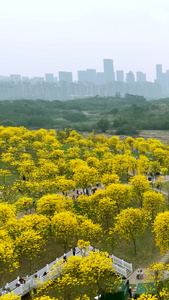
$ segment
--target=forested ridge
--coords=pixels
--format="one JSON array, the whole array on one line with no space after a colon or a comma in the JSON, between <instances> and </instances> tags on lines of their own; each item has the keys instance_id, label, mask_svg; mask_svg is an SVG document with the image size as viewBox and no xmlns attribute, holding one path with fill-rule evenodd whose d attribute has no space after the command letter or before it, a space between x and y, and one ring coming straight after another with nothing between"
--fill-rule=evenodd
<instances>
[{"instance_id":1,"label":"forested ridge","mask_svg":"<svg viewBox=\"0 0 169 300\"><path fill-rule=\"evenodd\" d=\"M71 128L80 131L85 131L89 132L93 130L100 132L105 132L108 130L116 134L127 134L133 135L137 133L141 130L169 130L169 122L168 118L169 112L169 99L164 99L148 101L143 97L126 94L125 98L118 97L98 97L65 101L24 100L4 101L0 101L0 124L6 126L24 126L30 129L38 129L42 127L47 129L52 128L58 129Z\"/></svg>"}]
</instances>

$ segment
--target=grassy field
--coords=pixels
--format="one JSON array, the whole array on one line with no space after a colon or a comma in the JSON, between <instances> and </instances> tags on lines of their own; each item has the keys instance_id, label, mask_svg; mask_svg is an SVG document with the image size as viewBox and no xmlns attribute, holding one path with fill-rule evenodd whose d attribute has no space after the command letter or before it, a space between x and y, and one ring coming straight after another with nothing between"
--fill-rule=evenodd
<instances>
[{"instance_id":1,"label":"grassy field","mask_svg":"<svg viewBox=\"0 0 169 300\"><path fill-rule=\"evenodd\" d=\"M133 264L133 270L137 269L138 268L144 268L148 267L151 263L160 261L161 257L159 249L155 246L154 235L151 231L151 224L146 230L136 241L137 250L137 254L134 254L134 247L132 242L128 245L125 244L124 240L119 239L117 245L115 245L113 253L116 256L128 262Z\"/></svg>"}]
</instances>

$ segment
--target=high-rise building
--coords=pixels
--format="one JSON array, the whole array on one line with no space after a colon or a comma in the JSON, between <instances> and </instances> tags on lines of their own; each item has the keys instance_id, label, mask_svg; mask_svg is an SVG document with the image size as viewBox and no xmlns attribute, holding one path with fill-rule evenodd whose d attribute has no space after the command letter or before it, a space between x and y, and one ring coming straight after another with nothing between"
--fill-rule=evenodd
<instances>
[{"instance_id":1,"label":"high-rise building","mask_svg":"<svg viewBox=\"0 0 169 300\"><path fill-rule=\"evenodd\" d=\"M122 70L117 70L116 73L116 80L120 82L124 82L124 71Z\"/></svg>"},{"instance_id":2,"label":"high-rise building","mask_svg":"<svg viewBox=\"0 0 169 300\"><path fill-rule=\"evenodd\" d=\"M161 83L162 79L162 64L157 64L156 67L156 77L157 81Z\"/></svg>"},{"instance_id":3,"label":"high-rise building","mask_svg":"<svg viewBox=\"0 0 169 300\"><path fill-rule=\"evenodd\" d=\"M96 70L94 69L88 69L86 70L87 82L95 84L96 82Z\"/></svg>"},{"instance_id":4,"label":"high-rise building","mask_svg":"<svg viewBox=\"0 0 169 300\"><path fill-rule=\"evenodd\" d=\"M43 83L44 82L44 78L42 77L34 77L30 79L31 83L34 84L39 83Z\"/></svg>"},{"instance_id":5,"label":"high-rise building","mask_svg":"<svg viewBox=\"0 0 169 300\"><path fill-rule=\"evenodd\" d=\"M136 78L137 82L146 82L146 74L145 74L142 72L138 71L137 73L136 71Z\"/></svg>"},{"instance_id":6,"label":"high-rise building","mask_svg":"<svg viewBox=\"0 0 169 300\"><path fill-rule=\"evenodd\" d=\"M45 81L49 83L53 83L54 81L54 75L51 73L46 73L45 76Z\"/></svg>"},{"instance_id":7,"label":"high-rise building","mask_svg":"<svg viewBox=\"0 0 169 300\"><path fill-rule=\"evenodd\" d=\"M135 82L135 78L133 73L134 72L130 71L126 74L126 82L129 83L134 83Z\"/></svg>"},{"instance_id":8,"label":"high-rise building","mask_svg":"<svg viewBox=\"0 0 169 300\"><path fill-rule=\"evenodd\" d=\"M10 80L16 83L21 81L21 75L17 74L11 74L10 76Z\"/></svg>"},{"instance_id":9,"label":"high-rise building","mask_svg":"<svg viewBox=\"0 0 169 300\"><path fill-rule=\"evenodd\" d=\"M87 76L86 71L82 70L79 70L78 73L78 81L81 82L86 82Z\"/></svg>"},{"instance_id":10,"label":"high-rise building","mask_svg":"<svg viewBox=\"0 0 169 300\"><path fill-rule=\"evenodd\" d=\"M68 72L60 71L59 74L59 81L61 81L70 82L68 83L72 82L72 72Z\"/></svg>"},{"instance_id":11,"label":"high-rise building","mask_svg":"<svg viewBox=\"0 0 169 300\"><path fill-rule=\"evenodd\" d=\"M104 67L104 71L106 82L115 81L115 77L113 64L113 60L111 59L104 59L103 61Z\"/></svg>"},{"instance_id":12,"label":"high-rise building","mask_svg":"<svg viewBox=\"0 0 169 300\"><path fill-rule=\"evenodd\" d=\"M97 72L96 75L96 82L98 85L102 85L106 83L105 76L104 72Z\"/></svg>"}]
</instances>

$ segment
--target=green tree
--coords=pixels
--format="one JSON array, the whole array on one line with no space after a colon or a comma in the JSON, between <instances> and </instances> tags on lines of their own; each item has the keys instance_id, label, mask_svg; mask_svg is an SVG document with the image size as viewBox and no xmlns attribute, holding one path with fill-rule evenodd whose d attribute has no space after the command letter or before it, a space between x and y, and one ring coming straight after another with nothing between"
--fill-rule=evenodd
<instances>
[{"instance_id":1,"label":"green tree","mask_svg":"<svg viewBox=\"0 0 169 300\"><path fill-rule=\"evenodd\" d=\"M110 125L110 124L109 120L105 119L101 118L103 119L100 119L97 123L97 127L100 131L101 130L102 133L104 133L109 129Z\"/></svg>"}]
</instances>

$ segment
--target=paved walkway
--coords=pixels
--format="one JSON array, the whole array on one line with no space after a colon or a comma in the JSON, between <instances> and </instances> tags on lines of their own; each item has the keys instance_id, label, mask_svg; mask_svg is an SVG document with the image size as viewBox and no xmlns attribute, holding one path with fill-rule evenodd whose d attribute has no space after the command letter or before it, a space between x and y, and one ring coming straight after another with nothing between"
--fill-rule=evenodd
<instances>
[{"instance_id":1,"label":"paved walkway","mask_svg":"<svg viewBox=\"0 0 169 300\"><path fill-rule=\"evenodd\" d=\"M143 278L144 279L137 279L136 276L138 271L142 270L143 271L143 275L144 273L146 269L147 268L139 268L137 269L128 277L129 281L130 284L134 284L136 285L140 282L144 281L146 279L145 274ZM159 262L159 263L163 263L165 266L169 261L169 250L161 259Z\"/></svg>"},{"instance_id":2,"label":"paved walkway","mask_svg":"<svg viewBox=\"0 0 169 300\"><path fill-rule=\"evenodd\" d=\"M145 274L143 278L144 279L137 279L136 276L138 271L142 270L144 275L144 270L145 272L146 268L141 269L140 267L139 269L137 269L128 277L130 285L131 284L135 284L136 285L140 282L144 281L145 279Z\"/></svg>"}]
</instances>

